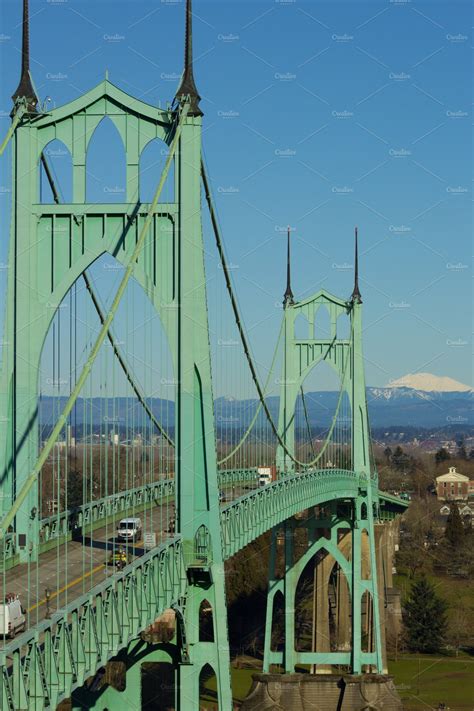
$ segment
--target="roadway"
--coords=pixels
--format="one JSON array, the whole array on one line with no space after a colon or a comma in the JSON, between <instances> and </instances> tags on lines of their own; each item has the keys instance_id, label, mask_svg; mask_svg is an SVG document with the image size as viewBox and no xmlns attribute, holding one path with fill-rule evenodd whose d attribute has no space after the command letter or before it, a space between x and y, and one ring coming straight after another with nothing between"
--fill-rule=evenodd
<instances>
[{"instance_id":1,"label":"roadway","mask_svg":"<svg viewBox=\"0 0 474 711\"><path fill-rule=\"evenodd\" d=\"M45 619L48 615L64 608L69 602L83 595L116 572L115 566L107 564L114 549L122 546L127 548L132 560L145 552L143 541L126 544L116 538L115 531L121 516L117 516L116 523L98 528L79 539L53 546L51 550L41 554L38 566L35 562L20 564L0 575L0 600L8 593L18 594L22 604L27 611L27 629ZM173 535L170 531L170 520L174 513L174 506L170 504L163 504L135 514L142 519L144 533L155 533L157 546ZM232 490L226 489L226 502L240 496L247 491L247 486L238 486ZM46 588L49 592L49 604L46 595Z\"/></svg>"},{"instance_id":2,"label":"roadway","mask_svg":"<svg viewBox=\"0 0 474 711\"><path fill-rule=\"evenodd\" d=\"M127 548L132 559L144 553L143 541L133 544L120 542L115 535L115 526L109 524L83 536L80 540L74 540L55 546L40 556L39 563L20 564L9 570L2 577L3 593L17 593L28 614L28 628L45 618L48 608L51 614L62 608L75 598L81 596L115 572L115 566L106 564L114 549L122 546ZM151 511L141 512L136 515L142 519L144 532L156 534L156 544L159 545L171 535L168 529L173 508L169 506L155 506ZM48 606L45 590L49 589L49 604Z\"/></svg>"}]
</instances>

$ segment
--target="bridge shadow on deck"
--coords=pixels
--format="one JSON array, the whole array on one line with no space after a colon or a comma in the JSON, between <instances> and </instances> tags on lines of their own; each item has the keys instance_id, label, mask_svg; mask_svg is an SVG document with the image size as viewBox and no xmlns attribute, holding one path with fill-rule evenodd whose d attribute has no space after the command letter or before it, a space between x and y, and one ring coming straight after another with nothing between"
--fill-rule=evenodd
<instances>
[{"instance_id":1,"label":"bridge shadow on deck","mask_svg":"<svg viewBox=\"0 0 474 711\"><path fill-rule=\"evenodd\" d=\"M88 536L82 537L76 540L84 545L84 547L113 552L121 548L125 549L132 554L138 556L144 555L145 551L144 546L138 546L137 544L124 542L115 537L112 537L104 541L98 540Z\"/></svg>"}]
</instances>

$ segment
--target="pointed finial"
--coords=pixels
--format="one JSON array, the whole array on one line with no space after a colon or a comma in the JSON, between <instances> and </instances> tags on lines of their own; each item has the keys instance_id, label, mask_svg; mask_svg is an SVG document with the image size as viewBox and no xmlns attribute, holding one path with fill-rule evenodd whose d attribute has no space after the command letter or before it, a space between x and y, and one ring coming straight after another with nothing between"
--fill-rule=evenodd
<instances>
[{"instance_id":1,"label":"pointed finial","mask_svg":"<svg viewBox=\"0 0 474 711\"><path fill-rule=\"evenodd\" d=\"M14 103L20 98L26 98L28 109L31 113L35 113L38 102L35 91L33 87L30 75L30 59L29 36L29 0L23 0L22 42L22 64L20 81L18 86L12 97Z\"/></svg>"},{"instance_id":2,"label":"pointed finial","mask_svg":"<svg viewBox=\"0 0 474 711\"><path fill-rule=\"evenodd\" d=\"M358 229L359 228L355 227L355 259L354 282L354 286L351 298L351 302L361 304L362 302L361 294L359 288L359 282L358 275L359 277L358 262Z\"/></svg>"},{"instance_id":3,"label":"pointed finial","mask_svg":"<svg viewBox=\"0 0 474 711\"><path fill-rule=\"evenodd\" d=\"M193 71L193 57L192 34L192 4L191 0L186 0L186 23L185 46L185 56L184 69L182 79L176 94L176 99L181 103L185 98L189 96L191 101L190 106L189 115L194 116L202 116L203 113L199 107L199 103L201 99L196 87Z\"/></svg>"},{"instance_id":4,"label":"pointed finial","mask_svg":"<svg viewBox=\"0 0 474 711\"><path fill-rule=\"evenodd\" d=\"M294 304L294 298L293 293L291 287L291 263L290 240L290 226L288 226L287 233L287 284L283 302L284 307L286 307Z\"/></svg>"}]
</instances>

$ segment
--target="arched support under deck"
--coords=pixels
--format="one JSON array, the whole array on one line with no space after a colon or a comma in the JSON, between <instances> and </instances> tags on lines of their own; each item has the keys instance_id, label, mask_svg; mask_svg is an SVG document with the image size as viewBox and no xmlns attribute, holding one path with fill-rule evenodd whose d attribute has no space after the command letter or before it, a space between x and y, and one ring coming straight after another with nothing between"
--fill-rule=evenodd
<instances>
[{"instance_id":1,"label":"arched support under deck","mask_svg":"<svg viewBox=\"0 0 474 711\"><path fill-rule=\"evenodd\" d=\"M372 517L372 507L367 501L364 511L367 518L361 519L362 503L356 499L353 504L353 516L351 522L338 516L336 501L330 505L330 513L321 518L311 517L304 521L289 520L285 524L284 555L284 576L278 580L276 576L278 533L276 527L272 532L272 537L266 619L263 672L269 673L273 665L283 666L285 673L294 673L297 664L310 664L314 673L322 674L331 673L331 666L347 666L356 674L361 673L363 667L381 672L385 669L384 638L381 629L384 613L382 562L380 554L376 555L376 548L381 552L381 546L377 544ZM311 652L297 651L295 635L295 599L298 583L307 564L321 551L327 552L315 567L314 585L313 648ZM271 644L275 597L280 593L285 601L284 651L272 651ZM336 651L331 646L328 600L330 577L336 563L340 572L336 590L335 633ZM366 591L374 602L371 617L371 646L364 652L362 644L362 598ZM298 561L294 561L293 534L295 526L306 526L308 530L308 548ZM330 533L329 539L324 534L328 529Z\"/></svg>"}]
</instances>

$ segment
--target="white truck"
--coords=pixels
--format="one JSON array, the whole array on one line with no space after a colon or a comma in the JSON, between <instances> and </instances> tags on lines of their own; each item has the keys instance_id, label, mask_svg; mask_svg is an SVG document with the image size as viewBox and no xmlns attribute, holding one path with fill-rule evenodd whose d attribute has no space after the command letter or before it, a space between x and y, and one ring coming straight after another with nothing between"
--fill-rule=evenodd
<instances>
[{"instance_id":1,"label":"white truck","mask_svg":"<svg viewBox=\"0 0 474 711\"><path fill-rule=\"evenodd\" d=\"M22 606L19 597L9 593L5 598L4 602L0 604L0 636L14 638L17 632L24 632L26 629L26 611Z\"/></svg>"},{"instance_id":2,"label":"white truck","mask_svg":"<svg viewBox=\"0 0 474 711\"><path fill-rule=\"evenodd\" d=\"M117 537L121 540L135 542L141 540L143 531L141 519L133 517L134 518L125 518L120 521L117 527Z\"/></svg>"},{"instance_id":3,"label":"white truck","mask_svg":"<svg viewBox=\"0 0 474 711\"><path fill-rule=\"evenodd\" d=\"M259 484L260 487L265 486L271 483L276 480L276 467L272 466L261 466L257 468Z\"/></svg>"}]
</instances>

